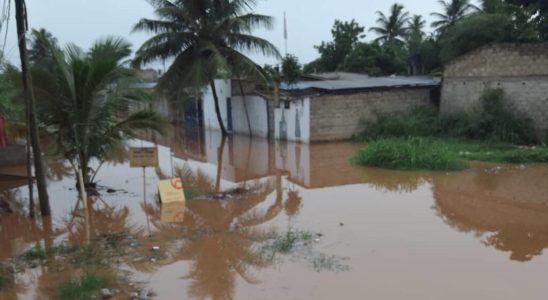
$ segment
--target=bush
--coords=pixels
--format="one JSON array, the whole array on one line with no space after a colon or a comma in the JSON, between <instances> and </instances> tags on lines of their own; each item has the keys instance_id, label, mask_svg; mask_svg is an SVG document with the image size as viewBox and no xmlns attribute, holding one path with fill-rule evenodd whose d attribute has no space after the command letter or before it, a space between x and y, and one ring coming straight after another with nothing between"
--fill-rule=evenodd
<instances>
[{"instance_id":1,"label":"bush","mask_svg":"<svg viewBox=\"0 0 548 300\"><path fill-rule=\"evenodd\" d=\"M71 279L70 281L62 284L59 288L59 299L92 299L92 293L102 288L107 283L107 279L105 278L88 274L81 277Z\"/></svg>"},{"instance_id":2,"label":"bush","mask_svg":"<svg viewBox=\"0 0 548 300\"><path fill-rule=\"evenodd\" d=\"M479 106L474 112L448 116L440 116L436 110L425 108L420 108L411 112L382 115L374 122L366 123L364 132L358 137L364 141L374 141L382 138L405 137L429 137L464 138L501 143L522 144L529 144L537 142L531 120L515 115L504 100L504 92L498 88L494 90L486 90L481 97Z\"/></svg>"},{"instance_id":3,"label":"bush","mask_svg":"<svg viewBox=\"0 0 548 300\"><path fill-rule=\"evenodd\" d=\"M361 134L360 139L367 141L373 141L382 138L416 136L426 137L439 135L439 124L440 119L437 111L429 108L417 108L411 112L405 113L395 113L378 116L376 121L365 124L365 131Z\"/></svg>"},{"instance_id":4,"label":"bush","mask_svg":"<svg viewBox=\"0 0 548 300\"><path fill-rule=\"evenodd\" d=\"M397 170L461 170L466 168L466 164L453 152L449 148L446 144L429 138L412 137L408 138L394 138L381 140L370 143L353 156L352 163Z\"/></svg>"}]
</instances>

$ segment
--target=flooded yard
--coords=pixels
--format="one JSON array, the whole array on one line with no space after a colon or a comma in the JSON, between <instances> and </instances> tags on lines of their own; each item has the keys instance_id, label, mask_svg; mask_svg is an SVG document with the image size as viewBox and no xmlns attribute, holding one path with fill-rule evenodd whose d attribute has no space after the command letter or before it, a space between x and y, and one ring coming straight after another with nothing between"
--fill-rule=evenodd
<instances>
[{"instance_id":1,"label":"flooded yard","mask_svg":"<svg viewBox=\"0 0 548 300\"><path fill-rule=\"evenodd\" d=\"M472 169L460 172L398 172L350 165L349 158L361 146L348 142L306 145L235 136L223 141L217 132L186 132L174 130L170 138L152 137L129 141L128 146L159 147L160 168L131 168L126 160L127 151L113 154L110 162L104 165L97 177L100 195L92 195L88 211L78 197L74 176L68 164L58 161L49 162L49 186L53 217L39 222L15 215L3 215L0 220L0 259L4 268L11 269L4 288L0 290L0 299L58 299L62 285L74 278L96 273L110 279L99 287L111 289L113 299L145 298L162 299L545 299L547 293L548 259L548 165L509 165L475 164ZM157 198L157 180L178 176L182 177L187 197L186 205L159 205ZM23 187L3 192L4 196L23 202L28 189Z\"/></svg>"}]
</instances>

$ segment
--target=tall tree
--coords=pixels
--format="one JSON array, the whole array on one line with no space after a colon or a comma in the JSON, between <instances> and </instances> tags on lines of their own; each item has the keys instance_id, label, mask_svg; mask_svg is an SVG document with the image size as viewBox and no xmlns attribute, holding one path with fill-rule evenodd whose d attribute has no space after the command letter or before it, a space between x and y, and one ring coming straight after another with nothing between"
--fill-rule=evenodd
<instances>
[{"instance_id":1,"label":"tall tree","mask_svg":"<svg viewBox=\"0 0 548 300\"><path fill-rule=\"evenodd\" d=\"M256 78L266 78L264 70L243 53L247 51L256 52L270 56L281 57L275 46L266 40L252 35L252 31L257 28L271 29L273 25L273 17L252 13L257 0L148 0L154 8L157 19L141 19L134 27L134 31L144 31L156 34L140 47L134 60L134 65L138 66L156 61L174 58L173 63L161 79L158 85L168 89L179 89L183 87L189 87L200 88L209 84L213 93L218 123L224 136L228 134L221 117L219 101L215 84L215 79L221 76L243 73Z\"/></svg>"},{"instance_id":2,"label":"tall tree","mask_svg":"<svg viewBox=\"0 0 548 300\"><path fill-rule=\"evenodd\" d=\"M391 6L390 11L390 15L387 17L383 12L379 11L376 12L379 17L377 20L378 27L373 27L368 30L375 33L380 36L375 40L385 43L396 43L403 44L408 30L409 13L404 11L404 6L396 3Z\"/></svg>"},{"instance_id":3,"label":"tall tree","mask_svg":"<svg viewBox=\"0 0 548 300\"><path fill-rule=\"evenodd\" d=\"M298 59L295 55L289 54L283 58L282 63L282 70L284 81L285 81L291 84L297 82L302 74L302 67Z\"/></svg>"},{"instance_id":4,"label":"tall tree","mask_svg":"<svg viewBox=\"0 0 548 300\"><path fill-rule=\"evenodd\" d=\"M470 3L470 0L439 0L440 5L442 6L443 12L440 13L436 12L431 13L431 16L437 17L437 21L432 22L431 26L440 32L444 32L447 29L455 25L457 21L461 19L471 12L478 10L478 7Z\"/></svg>"},{"instance_id":5,"label":"tall tree","mask_svg":"<svg viewBox=\"0 0 548 300\"><path fill-rule=\"evenodd\" d=\"M412 74L416 74L421 73L419 70L422 63L421 51L423 42L425 35L423 29L426 25L426 21L419 15L415 15L409 20L408 27L408 35L406 39L407 48L409 53L409 59L411 67Z\"/></svg>"},{"instance_id":6,"label":"tall tree","mask_svg":"<svg viewBox=\"0 0 548 300\"><path fill-rule=\"evenodd\" d=\"M319 45L315 47L320 54L320 58L314 63L306 67L306 71L310 72L311 71L328 72L335 71L344 60L347 55L351 52L360 39L365 37L364 33L365 28L361 26L354 20L344 22L336 19L331 31L333 40L329 42L323 42Z\"/></svg>"},{"instance_id":7,"label":"tall tree","mask_svg":"<svg viewBox=\"0 0 548 300\"><path fill-rule=\"evenodd\" d=\"M35 113L35 102L31 76L29 70L28 55L26 41L26 33L28 29L27 8L24 0L15 0L15 5L17 32L18 37L21 66L23 89L26 102L27 110L28 126L30 134L30 140L32 147L34 166L34 170L36 179L39 198L40 211L42 216L50 216L51 212L44 171L36 114Z\"/></svg>"},{"instance_id":8,"label":"tall tree","mask_svg":"<svg viewBox=\"0 0 548 300\"><path fill-rule=\"evenodd\" d=\"M49 51L50 46L58 47L58 42L56 38L50 32L43 28L39 29L32 29L31 34L29 49L29 62L32 64L44 63L52 57L49 55L50 49Z\"/></svg>"}]
</instances>

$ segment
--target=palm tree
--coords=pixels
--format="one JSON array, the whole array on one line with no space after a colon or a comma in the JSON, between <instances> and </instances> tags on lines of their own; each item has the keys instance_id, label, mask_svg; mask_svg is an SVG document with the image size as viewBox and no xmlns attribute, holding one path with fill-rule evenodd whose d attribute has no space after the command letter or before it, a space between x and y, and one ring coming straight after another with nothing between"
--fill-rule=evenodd
<instances>
[{"instance_id":1,"label":"palm tree","mask_svg":"<svg viewBox=\"0 0 548 300\"><path fill-rule=\"evenodd\" d=\"M443 8L443 12L441 13L434 12L430 14L440 20L432 22L431 26L437 30L442 32L451 27L458 21L471 12L478 10L478 7L470 3L470 0L454 0L448 1L440 0L438 1Z\"/></svg>"},{"instance_id":2,"label":"palm tree","mask_svg":"<svg viewBox=\"0 0 548 300\"><path fill-rule=\"evenodd\" d=\"M107 38L96 42L89 51L85 52L73 44L69 44L63 52L50 43L49 54L54 64L51 69L39 64L32 70L34 88L36 92L42 122L56 138L56 143L61 153L69 160L73 167L79 166L84 172L84 184L91 185L92 179L87 172L91 160L96 159L101 162L110 150L116 147L127 137L135 137L138 130L150 129L161 133L166 122L154 112L146 110L130 113L129 105L150 99L142 90L131 89L131 85L136 79L134 73L120 64L131 54L130 45L125 40L117 38Z\"/></svg>"},{"instance_id":3,"label":"palm tree","mask_svg":"<svg viewBox=\"0 0 548 300\"><path fill-rule=\"evenodd\" d=\"M414 15L408 22L408 35L406 40L409 53L409 59L410 61L412 74L419 74L419 66L421 63L421 50L425 35L423 29L426 25L426 21L422 17L421 15Z\"/></svg>"},{"instance_id":4,"label":"palm tree","mask_svg":"<svg viewBox=\"0 0 548 300\"><path fill-rule=\"evenodd\" d=\"M376 22L380 27L373 27L368 30L373 31L380 36L375 41L380 41L384 43L403 43L406 36L408 28L406 26L409 19L409 13L404 11L404 6L396 3L391 6L390 16L388 17L381 11L376 12L379 17Z\"/></svg>"},{"instance_id":5,"label":"palm tree","mask_svg":"<svg viewBox=\"0 0 548 300\"><path fill-rule=\"evenodd\" d=\"M50 45L58 47L58 40L50 32L43 28L38 30L34 29L31 31L31 35L29 49L29 62L32 64L44 63L46 61L50 58L49 51Z\"/></svg>"},{"instance_id":6,"label":"palm tree","mask_svg":"<svg viewBox=\"0 0 548 300\"><path fill-rule=\"evenodd\" d=\"M223 136L228 134L221 118L219 102L215 86L215 79L221 76L228 76L232 74L245 75L261 79L266 77L261 67L248 58L243 52L250 51L272 56L280 57L278 50L268 41L252 35L252 30L256 28L272 28L273 22L272 17L249 12L256 4L256 0L148 0L155 9L158 20L146 19L141 20L134 26L134 31L147 31L156 35L145 42L138 51L134 61L136 67L150 62L174 58L174 62L159 82L159 86L170 90L174 90L187 87L200 88L209 85L213 93L217 117Z\"/></svg>"}]
</instances>

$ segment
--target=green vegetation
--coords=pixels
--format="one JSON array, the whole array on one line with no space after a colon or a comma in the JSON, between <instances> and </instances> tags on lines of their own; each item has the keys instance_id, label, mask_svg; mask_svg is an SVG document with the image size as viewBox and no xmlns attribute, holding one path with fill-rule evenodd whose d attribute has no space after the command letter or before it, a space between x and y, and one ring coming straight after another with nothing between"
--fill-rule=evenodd
<instances>
[{"instance_id":1,"label":"green vegetation","mask_svg":"<svg viewBox=\"0 0 548 300\"><path fill-rule=\"evenodd\" d=\"M505 101L503 92L499 90L487 90L480 99L480 106L470 113L446 117L440 115L434 110L422 108L408 113L398 113L379 116L377 120L366 124L366 129L358 139L368 143L363 149L353 156L352 161L358 164L401 170L460 170L466 167L465 161L473 160L491 162L525 163L548 162L548 146L522 147L517 145L531 145L538 141L531 122L513 113Z\"/></svg>"},{"instance_id":2,"label":"green vegetation","mask_svg":"<svg viewBox=\"0 0 548 300\"><path fill-rule=\"evenodd\" d=\"M397 170L463 170L466 166L462 159L452 153L448 146L441 142L432 139L426 138L408 137L410 138L394 138L378 140L370 143L351 158L353 163Z\"/></svg>"},{"instance_id":3,"label":"green vegetation","mask_svg":"<svg viewBox=\"0 0 548 300\"><path fill-rule=\"evenodd\" d=\"M272 17L249 12L258 4L253 0L236 0L208 1L200 0L178 1L160 1L148 0L154 8L158 19L143 19L135 25L134 31L142 31L156 34L143 44L138 51L133 64L139 66L156 61L164 61L168 58L174 58L173 63L161 79L158 85L172 91L189 88L198 90L208 85L215 91L215 79L235 75L239 77L243 75L254 78L266 80L266 72L243 53L248 51L279 58L280 54L275 46L266 40L252 35L252 30L259 28L270 29L274 26ZM223 135L228 133L221 118L217 93L213 93L218 121Z\"/></svg>"},{"instance_id":4,"label":"green vegetation","mask_svg":"<svg viewBox=\"0 0 548 300\"><path fill-rule=\"evenodd\" d=\"M475 6L471 0L439 0L441 11L430 13L435 19L430 25L436 30L428 36L424 30L426 23L423 17L418 15L411 16L400 3L391 4L389 13L378 12L377 25L368 30L376 34L371 43L363 41L365 28L354 20L347 22L336 20L332 30L333 41L323 42L317 47L320 57L304 66L304 73L342 71L363 73L373 76L398 74L403 75L429 74L433 72L438 72L443 65L458 56L492 42L539 42L548 41L548 3L544 0L482 0L480 7Z\"/></svg>"},{"instance_id":5,"label":"green vegetation","mask_svg":"<svg viewBox=\"0 0 548 300\"><path fill-rule=\"evenodd\" d=\"M295 55L288 54L283 58L282 63L282 68L283 78L285 82L291 83L295 83L299 80L301 75L302 75L302 67L298 59Z\"/></svg>"},{"instance_id":6,"label":"green vegetation","mask_svg":"<svg viewBox=\"0 0 548 300\"><path fill-rule=\"evenodd\" d=\"M107 278L94 275L90 274L87 274L79 277L74 278L67 282L60 285L58 289L58 294L60 299L83 299L93 299L94 293L105 286L108 282Z\"/></svg>"},{"instance_id":7,"label":"green vegetation","mask_svg":"<svg viewBox=\"0 0 548 300\"><path fill-rule=\"evenodd\" d=\"M45 249L41 246L36 246L29 249L24 252L17 257L22 260L27 262L37 260L42 260L46 259L50 256L57 255L64 255L69 254L75 252L80 249L79 247L62 244L58 244Z\"/></svg>"},{"instance_id":8,"label":"green vegetation","mask_svg":"<svg viewBox=\"0 0 548 300\"><path fill-rule=\"evenodd\" d=\"M471 112L459 115L445 116L440 116L438 112L432 109L420 108L408 113L398 113L379 116L376 121L364 124L365 130L360 136L359 140L372 141L384 138L413 136L469 139L487 141L496 143L531 144L537 141L531 121L520 117L513 113L505 100L503 91L499 89L485 91L480 100L480 106Z\"/></svg>"},{"instance_id":9,"label":"green vegetation","mask_svg":"<svg viewBox=\"0 0 548 300\"><path fill-rule=\"evenodd\" d=\"M132 84L137 82L136 74L121 65L131 53L130 44L120 38L107 38L94 43L88 53L73 44L68 45L65 51L61 51L53 42L48 44L48 59L41 59L42 63L37 63L32 67L33 83L37 98L38 114L42 123L56 139L58 149L73 166L78 166L83 170L88 170L90 161L94 159L102 162L107 154L121 144L126 138L136 136L140 130L148 129L162 133L166 122L155 112L147 110L130 111L133 104L145 103L152 98L143 90L132 88ZM84 183L88 186L92 184L94 177L83 171Z\"/></svg>"},{"instance_id":10,"label":"green vegetation","mask_svg":"<svg viewBox=\"0 0 548 300\"><path fill-rule=\"evenodd\" d=\"M315 235L313 233L306 231L294 231L289 230L285 234L276 236L270 241L266 244L261 247L260 252L265 256L270 257L274 257L277 253L284 254L288 254L292 252L299 244L309 243L313 241Z\"/></svg>"},{"instance_id":11,"label":"green vegetation","mask_svg":"<svg viewBox=\"0 0 548 300\"><path fill-rule=\"evenodd\" d=\"M8 276L8 272L5 266L1 263L0 264L0 290L1 290L9 284Z\"/></svg>"}]
</instances>

